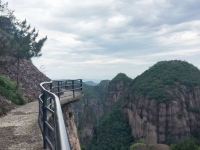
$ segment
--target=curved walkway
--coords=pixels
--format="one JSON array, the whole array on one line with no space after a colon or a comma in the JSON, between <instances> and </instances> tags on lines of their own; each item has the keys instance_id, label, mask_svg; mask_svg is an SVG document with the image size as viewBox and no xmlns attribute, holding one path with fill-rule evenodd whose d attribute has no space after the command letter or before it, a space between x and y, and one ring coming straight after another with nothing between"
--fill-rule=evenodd
<instances>
[{"instance_id":1,"label":"curved walkway","mask_svg":"<svg viewBox=\"0 0 200 150\"><path fill-rule=\"evenodd\" d=\"M43 143L42 136L38 123L38 101L34 101L36 102L27 103L26 105L20 106L16 108L9 112L6 116L0 117L0 150L42 150L43 148ZM61 95L60 99L62 105L67 104L72 102L75 101L81 97L82 93L78 92L74 93L75 98L74 96L73 98L73 92L69 91L64 91L63 95Z\"/></svg>"}]
</instances>

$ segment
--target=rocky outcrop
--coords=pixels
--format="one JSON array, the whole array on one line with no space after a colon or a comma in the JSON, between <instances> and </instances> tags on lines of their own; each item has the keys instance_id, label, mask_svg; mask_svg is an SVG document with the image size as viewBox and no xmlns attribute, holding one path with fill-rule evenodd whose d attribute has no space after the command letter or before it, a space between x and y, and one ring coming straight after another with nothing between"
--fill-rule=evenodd
<instances>
[{"instance_id":1,"label":"rocky outcrop","mask_svg":"<svg viewBox=\"0 0 200 150\"><path fill-rule=\"evenodd\" d=\"M109 82L105 98L98 102L102 105L103 115L112 110L113 106L118 105L126 115L132 130L132 135L136 141L142 139L148 144L155 145L159 143L168 144L175 143L185 138L192 137L200 137L200 70L193 65L183 61L164 61L158 63L133 80L129 78L125 75L120 73L114 79ZM87 131L84 133L94 134L90 127L94 127L96 125L86 124L86 126L79 125L82 129L78 131ZM89 105L94 102L90 96L88 100ZM97 112L97 107L93 107L93 112ZM98 122L90 122L96 124ZM84 109L83 114L86 112ZM90 129L88 133L88 127Z\"/></svg>"},{"instance_id":2,"label":"rocky outcrop","mask_svg":"<svg viewBox=\"0 0 200 150\"><path fill-rule=\"evenodd\" d=\"M66 126L67 132L69 136L69 140L71 145L72 150L81 150L80 145L80 144L77 131L76 125L74 121L74 117L72 109L70 105L70 104L68 105L64 105L62 109L63 109L64 114L64 118Z\"/></svg>"},{"instance_id":3,"label":"rocky outcrop","mask_svg":"<svg viewBox=\"0 0 200 150\"><path fill-rule=\"evenodd\" d=\"M128 98L128 92L127 94L129 87L129 86L132 81L133 80L126 75L122 73L119 73L116 77L111 80L108 86L107 97L105 99L105 108L103 109L106 109L106 113L110 111L115 104L116 103L121 100L124 101Z\"/></svg>"},{"instance_id":4,"label":"rocky outcrop","mask_svg":"<svg viewBox=\"0 0 200 150\"><path fill-rule=\"evenodd\" d=\"M193 65L183 61L164 61L158 63L145 72L139 76L133 81L129 87L127 103L124 109L128 116L130 125L132 129L132 135L137 139L145 139L147 143L153 144L158 143L175 143L178 141L187 137L199 137L200 125L200 70Z\"/></svg>"},{"instance_id":5,"label":"rocky outcrop","mask_svg":"<svg viewBox=\"0 0 200 150\"><path fill-rule=\"evenodd\" d=\"M27 102L30 102L36 100L40 92L39 84L42 82L47 81L51 80L50 79L42 73L32 64L31 60L20 60L20 69L19 74L20 72L19 79L20 85L25 98L26 98ZM11 79L16 81L17 79L17 72L18 74L17 67L17 62L14 58L10 57L1 57L0 60L0 74L2 74L10 78Z\"/></svg>"},{"instance_id":6,"label":"rocky outcrop","mask_svg":"<svg viewBox=\"0 0 200 150\"><path fill-rule=\"evenodd\" d=\"M97 86L93 86L85 84L83 84L83 91L84 95L78 103L72 104L73 109L73 113L75 116L75 118L78 130L79 136L80 141L83 147L87 147L89 144L93 136L94 132L94 128L101 118L105 112L105 99L107 96L108 87L109 83L109 80L102 80Z\"/></svg>"},{"instance_id":7,"label":"rocky outcrop","mask_svg":"<svg viewBox=\"0 0 200 150\"><path fill-rule=\"evenodd\" d=\"M78 130L81 144L87 148L87 147L90 143L95 131L94 129L99 123L104 115L110 112L115 103L116 103L121 99L123 99L125 95L123 94L128 91L128 86L132 80L124 74L120 72L114 79L110 81L108 80L104 80L100 82L97 86L94 86L84 85L83 91L84 95L82 99L78 103L74 105L74 112L76 112L75 116L78 127Z\"/></svg>"},{"instance_id":8,"label":"rocky outcrop","mask_svg":"<svg viewBox=\"0 0 200 150\"><path fill-rule=\"evenodd\" d=\"M130 125L132 129L132 134L136 139L145 138L148 142L152 144L159 143L170 143L175 142L181 139L189 136L194 135L200 131L200 108L200 86L192 89L188 89L187 87L175 87L169 94L173 97L169 102L161 103L154 100L150 100L144 97L130 96L130 101L125 110L128 116Z\"/></svg>"}]
</instances>

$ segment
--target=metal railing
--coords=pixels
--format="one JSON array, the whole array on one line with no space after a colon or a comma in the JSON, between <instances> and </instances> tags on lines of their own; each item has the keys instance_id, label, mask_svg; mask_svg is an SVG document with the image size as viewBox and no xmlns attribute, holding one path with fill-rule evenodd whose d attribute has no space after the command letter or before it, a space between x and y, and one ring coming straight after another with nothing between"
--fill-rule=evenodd
<instances>
[{"instance_id":1,"label":"metal railing","mask_svg":"<svg viewBox=\"0 0 200 150\"><path fill-rule=\"evenodd\" d=\"M43 143L44 149L57 150L71 150L71 148L68 135L67 134L65 124L61 107L60 96L67 92L73 93L72 94L72 98L76 99L76 93L82 93L82 80L80 79L78 80L68 80L44 82L40 84L41 89L41 93L39 97L39 113L38 120L40 128L42 133L43 139Z\"/></svg>"}]
</instances>

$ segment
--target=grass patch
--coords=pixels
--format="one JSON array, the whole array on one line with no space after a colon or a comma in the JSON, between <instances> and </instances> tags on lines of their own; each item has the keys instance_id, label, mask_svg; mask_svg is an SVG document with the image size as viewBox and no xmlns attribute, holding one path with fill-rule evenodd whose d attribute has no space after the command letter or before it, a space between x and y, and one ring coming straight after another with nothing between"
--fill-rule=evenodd
<instances>
[{"instance_id":1,"label":"grass patch","mask_svg":"<svg viewBox=\"0 0 200 150\"><path fill-rule=\"evenodd\" d=\"M2 75L0 75L0 94L6 98L7 99L11 101L15 104L19 105L23 105L25 102L20 91L16 89L16 83L8 78Z\"/></svg>"}]
</instances>

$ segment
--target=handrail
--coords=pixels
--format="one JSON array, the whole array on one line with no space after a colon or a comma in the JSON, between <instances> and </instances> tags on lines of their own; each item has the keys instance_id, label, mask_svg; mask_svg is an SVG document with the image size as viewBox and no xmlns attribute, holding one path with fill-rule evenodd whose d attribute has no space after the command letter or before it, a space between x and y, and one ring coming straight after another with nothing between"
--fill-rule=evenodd
<instances>
[{"instance_id":1,"label":"handrail","mask_svg":"<svg viewBox=\"0 0 200 150\"><path fill-rule=\"evenodd\" d=\"M42 94L40 94L39 99L39 115L38 120L39 124L43 137L43 143L44 149L59 150L71 150L68 134L67 134L63 115L61 107L60 97L60 93L55 94L54 90L54 84L58 85L56 88L59 93L60 91L63 87L61 87L62 83L72 82L72 88L68 89L64 89L67 91L73 91L73 98L75 98L75 91L78 90L82 91L82 80L63 80L61 81L56 81L44 82L40 84ZM77 87L75 88L73 84L78 81L79 83L79 88L77 89Z\"/></svg>"}]
</instances>

